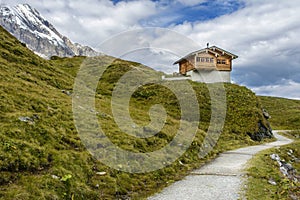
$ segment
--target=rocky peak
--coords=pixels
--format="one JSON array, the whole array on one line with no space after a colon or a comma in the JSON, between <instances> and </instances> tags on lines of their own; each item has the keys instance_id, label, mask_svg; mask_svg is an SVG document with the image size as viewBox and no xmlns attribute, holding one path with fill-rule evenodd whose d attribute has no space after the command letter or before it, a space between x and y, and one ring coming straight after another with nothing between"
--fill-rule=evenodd
<instances>
[{"instance_id":1,"label":"rocky peak","mask_svg":"<svg viewBox=\"0 0 300 200\"><path fill-rule=\"evenodd\" d=\"M75 44L71 42L68 38L59 33L52 24L43 17L38 11L27 4L21 4L13 7L1 5L0 10L0 25L2 26L22 42L26 44L28 48L32 50L42 57L49 58L52 56L69 57L77 55L90 56L95 56L100 55L100 53L87 46L83 46L79 44Z\"/></svg>"}]
</instances>

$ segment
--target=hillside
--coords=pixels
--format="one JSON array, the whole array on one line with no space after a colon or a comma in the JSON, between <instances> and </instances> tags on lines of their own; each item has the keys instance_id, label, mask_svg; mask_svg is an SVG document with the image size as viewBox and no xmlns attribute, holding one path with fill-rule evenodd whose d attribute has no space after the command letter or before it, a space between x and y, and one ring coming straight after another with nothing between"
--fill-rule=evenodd
<instances>
[{"instance_id":1,"label":"hillside","mask_svg":"<svg viewBox=\"0 0 300 200\"><path fill-rule=\"evenodd\" d=\"M72 109L72 93L74 79L80 66L86 57L62 58L55 57L49 61L42 59L29 50L0 26L0 144L0 199L126 199L130 197L134 199L141 199L182 178L191 170L202 165L216 156L220 152L242 146L257 144L247 134L259 132L258 124L265 124L261 110L261 105L254 93L244 87L230 84L225 84L227 100L227 114L224 129L214 150L205 157L200 159L198 154L211 117L211 101L206 84L192 83L193 88L200 103L200 110L201 122L191 146L176 162L162 169L152 172L133 174L120 171L110 168L93 158L84 146L74 125ZM151 105L162 103L165 107L168 115L165 127L156 135L147 139L137 138L124 134L117 126L112 116L111 105L111 95L115 84L123 74L134 67L154 73L151 69L133 62L116 60L106 70L99 82L96 95L96 104L98 121L106 125L102 128L113 142L124 149L135 152L150 152L162 147L174 138L174 133L178 127L180 110L175 96L166 88L150 84L140 88L133 94L130 103L131 117L139 124L145 124L149 121L148 110ZM102 56L103 61L109 58Z\"/></svg>"},{"instance_id":2,"label":"hillside","mask_svg":"<svg viewBox=\"0 0 300 200\"><path fill-rule=\"evenodd\" d=\"M264 108L268 111L271 116L270 122L272 126L273 129L284 130L299 130L300 128L300 100L284 99L286 98L270 97L261 96L259 97Z\"/></svg>"}]
</instances>

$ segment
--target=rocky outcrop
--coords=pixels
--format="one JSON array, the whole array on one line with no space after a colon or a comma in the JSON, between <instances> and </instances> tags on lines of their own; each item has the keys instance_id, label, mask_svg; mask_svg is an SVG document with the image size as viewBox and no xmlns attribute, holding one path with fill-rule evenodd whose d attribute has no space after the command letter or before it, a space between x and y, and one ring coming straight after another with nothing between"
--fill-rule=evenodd
<instances>
[{"instance_id":1,"label":"rocky outcrop","mask_svg":"<svg viewBox=\"0 0 300 200\"><path fill-rule=\"evenodd\" d=\"M89 57L102 55L101 53L97 52L90 47L81 45L82 44L76 43L72 43L67 37L63 37L63 40L66 45L71 49L74 54L74 55L79 56L87 56Z\"/></svg>"},{"instance_id":2,"label":"rocky outcrop","mask_svg":"<svg viewBox=\"0 0 300 200\"><path fill-rule=\"evenodd\" d=\"M13 7L5 6L0 6L0 25L2 26L19 40L27 45L27 47L42 57L47 58L54 56L64 57L81 56L97 56L101 54L89 47L80 45L76 43L72 43L68 38L62 35L55 29L53 25L41 16L39 12L35 9L30 7L27 3L23 5L18 5Z\"/></svg>"},{"instance_id":3,"label":"rocky outcrop","mask_svg":"<svg viewBox=\"0 0 300 200\"><path fill-rule=\"evenodd\" d=\"M268 120L271 117L265 109L263 109L262 112L265 119L264 121L259 121L258 124L258 131L254 133L248 133L252 140L257 141L261 141L266 138L272 138L273 136L272 129Z\"/></svg>"},{"instance_id":4,"label":"rocky outcrop","mask_svg":"<svg viewBox=\"0 0 300 200\"><path fill-rule=\"evenodd\" d=\"M300 181L300 177L297 172L297 170L291 165L293 164L287 163L283 158L282 160L278 154L272 154L271 153L270 158L278 163L280 172L286 177L291 180L295 182L299 182ZM293 151L292 150L288 150L290 151L288 152L291 157L293 157L294 160L298 160L298 158L297 158L293 155Z\"/></svg>"}]
</instances>

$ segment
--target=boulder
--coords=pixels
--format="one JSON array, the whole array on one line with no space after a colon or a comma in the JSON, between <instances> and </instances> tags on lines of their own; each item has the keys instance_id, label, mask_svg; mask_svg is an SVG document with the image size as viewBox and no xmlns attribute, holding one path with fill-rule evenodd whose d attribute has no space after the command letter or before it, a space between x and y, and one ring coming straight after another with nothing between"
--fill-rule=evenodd
<instances>
[{"instance_id":1,"label":"boulder","mask_svg":"<svg viewBox=\"0 0 300 200\"><path fill-rule=\"evenodd\" d=\"M258 122L258 131L255 133L247 133L251 138L252 140L257 141L261 141L266 138L272 138L273 136L272 129L268 120L268 119L272 118L271 117L268 112L264 109L262 109L262 112L264 119L265 117L264 124L262 120Z\"/></svg>"},{"instance_id":2,"label":"boulder","mask_svg":"<svg viewBox=\"0 0 300 200\"><path fill-rule=\"evenodd\" d=\"M258 126L259 130L255 133L248 133L249 137L250 136L252 140L257 141L261 141L266 138L272 138L273 136L272 129L271 129L269 124L265 125L260 121L258 124Z\"/></svg>"}]
</instances>

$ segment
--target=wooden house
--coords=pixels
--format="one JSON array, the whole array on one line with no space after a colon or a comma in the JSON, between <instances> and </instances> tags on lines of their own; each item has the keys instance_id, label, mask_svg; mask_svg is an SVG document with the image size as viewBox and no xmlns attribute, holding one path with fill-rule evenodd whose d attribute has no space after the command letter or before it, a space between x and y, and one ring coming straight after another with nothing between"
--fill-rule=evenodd
<instances>
[{"instance_id":1,"label":"wooden house","mask_svg":"<svg viewBox=\"0 0 300 200\"><path fill-rule=\"evenodd\" d=\"M192 81L205 82L231 82L230 75L232 68L232 60L233 60L239 57L227 51L215 46L209 47L207 44L207 48L193 52L175 62L174 65L179 63L179 74L191 76Z\"/></svg>"}]
</instances>

